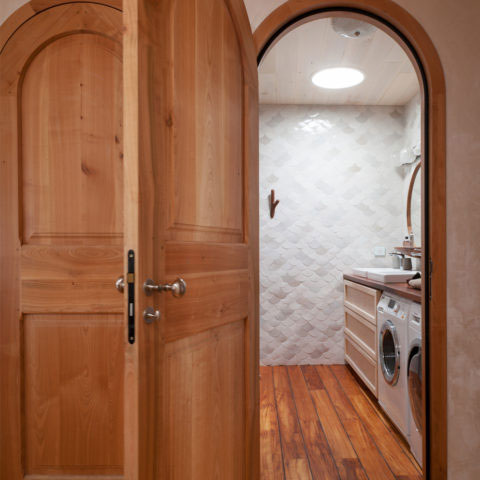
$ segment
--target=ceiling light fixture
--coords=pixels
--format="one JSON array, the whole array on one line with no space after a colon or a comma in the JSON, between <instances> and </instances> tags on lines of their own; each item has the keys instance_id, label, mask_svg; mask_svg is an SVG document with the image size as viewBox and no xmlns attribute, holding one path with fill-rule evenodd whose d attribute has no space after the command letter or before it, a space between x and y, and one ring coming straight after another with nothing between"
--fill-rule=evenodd
<instances>
[{"instance_id":1,"label":"ceiling light fixture","mask_svg":"<svg viewBox=\"0 0 480 480\"><path fill-rule=\"evenodd\" d=\"M352 87L363 82L365 75L359 70L352 68L341 67L337 68L330 68L322 70L314 74L312 78L313 84L319 87L329 89L340 89Z\"/></svg>"},{"instance_id":2,"label":"ceiling light fixture","mask_svg":"<svg viewBox=\"0 0 480 480\"><path fill-rule=\"evenodd\" d=\"M342 37L351 39L366 38L372 35L377 29L376 27L369 23L350 18L340 17L333 17L331 20L331 24L334 31Z\"/></svg>"}]
</instances>

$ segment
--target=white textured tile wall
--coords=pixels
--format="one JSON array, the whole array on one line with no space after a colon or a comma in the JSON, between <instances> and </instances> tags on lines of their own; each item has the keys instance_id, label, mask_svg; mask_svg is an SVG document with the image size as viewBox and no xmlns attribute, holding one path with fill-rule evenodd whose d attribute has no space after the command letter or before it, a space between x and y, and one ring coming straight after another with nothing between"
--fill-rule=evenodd
<instances>
[{"instance_id":1,"label":"white textured tile wall","mask_svg":"<svg viewBox=\"0 0 480 480\"><path fill-rule=\"evenodd\" d=\"M405 113L403 107L337 107L262 105L260 109L260 255L261 363L266 364L300 364L343 363L343 273L355 266L391 266L391 257L374 258L373 246L385 246L388 251L400 242L405 232L403 190L406 172L399 164L399 153L405 142ZM274 220L269 217L268 196L274 188L279 202Z\"/></svg>"}]
</instances>

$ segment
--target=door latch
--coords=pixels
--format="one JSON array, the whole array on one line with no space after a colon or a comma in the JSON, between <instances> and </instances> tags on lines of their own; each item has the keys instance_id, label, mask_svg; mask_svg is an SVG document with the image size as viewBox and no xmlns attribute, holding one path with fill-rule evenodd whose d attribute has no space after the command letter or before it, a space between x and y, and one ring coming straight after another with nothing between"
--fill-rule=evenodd
<instances>
[{"instance_id":1,"label":"door latch","mask_svg":"<svg viewBox=\"0 0 480 480\"><path fill-rule=\"evenodd\" d=\"M155 320L159 320L161 317L161 313L159 310L155 310L151 307L147 307L143 312L143 316L145 323L150 324L154 322Z\"/></svg>"},{"instance_id":2,"label":"door latch","mask_svg":"<svg viewBox=\"0 0 480 480\"><path fill-rule=\"evenodd\" d=\"M135 255L133 250L129 250L127 257L127 279L128 309L128 342L132 345L135 341Z\"/></svg>"}]
</instances>

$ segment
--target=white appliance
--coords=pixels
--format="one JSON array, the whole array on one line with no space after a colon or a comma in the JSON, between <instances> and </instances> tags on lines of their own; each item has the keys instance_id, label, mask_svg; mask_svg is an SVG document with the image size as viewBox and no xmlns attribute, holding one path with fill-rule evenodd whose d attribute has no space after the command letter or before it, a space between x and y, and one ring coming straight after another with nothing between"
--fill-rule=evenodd
<instances>
[{"instance_id":1,"label":"white appliance","mask_svg":"<svg viewBox=\"0 0 480 480\"><path fill-rule=\"evenodd\" d=\"M409 441L411 450L420 465L422 465L422 423L423 419L422 410L422 351L421 347L422 337L422 308L420 304L416 303L412 303L408 320L408 342L409 346L407 364L407 385L409 400Z\"/></svg>"},{"instance_id":2,"label":"white appliance","mask_svg":"<svg viewBox=\"0 0 480 480\"><path fill-rule=\"evenodd\" d=\"M391 294L382 294L377 307L377 329L379 333L378 344L378 400L383 409L406 438L408 438L409 416L407 377L407 356L408 352L407 333L407 325L409 314L409 309L412 302Z\"/></svg>"}]
</instances>

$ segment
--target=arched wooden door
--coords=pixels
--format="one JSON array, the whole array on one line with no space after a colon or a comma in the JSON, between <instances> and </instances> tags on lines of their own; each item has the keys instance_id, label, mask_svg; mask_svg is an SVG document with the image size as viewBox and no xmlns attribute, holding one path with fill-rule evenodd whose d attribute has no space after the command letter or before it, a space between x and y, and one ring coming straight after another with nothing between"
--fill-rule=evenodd
<instances>
[{"instance_id":1,"label":"arched wooden door","mask_svg":"<svg viewBox=\"0 0 480 480\"><path fill-rule=\"evenodd\" d=\"M157 479L194 480L258 479L259 474L258 359L258 99L255 51L249 22L242 0L167 0L159 2L132 0L125 3L125 133L126 187L126 244L137 253L136 309L138 318L147 306L158 311L162 319L150 325L141 322L136 352L131 363L142 365L138 386L140 400L154 399L143 404L141 412L156 412L156 416L143 414L139 424L156 417L153 453ZM145 295L141 284L150 277L156 283L172 283L179 276L186 281L187 289L184 297L176 298L168 292ZM155 392L154 397L142 394L146 384Z\"/></svg>"},{"instance_id":2,"label":"arched wooden door","mask_svg":"<svg viewBox=\"0 0 480 480\"><path fill-rule=\"evenodd\" d=\"M93 3L72 3L46 8L48 2L43 2L43 8L36 11L29 5L23 9L29 14L0 48L0 297L1 447L0 476L2 480L76 478L121 478L124 470L124 369L125 355L123 297L115 288L115 280L123 271L123 201L122 12L110 6Z\"/></svg>"},{"instance_id":3,"label":"arched wooden door","mask_svg":"<svg viewBox=\"0 0 480 480\"><path fill-rule=\"evenodd\" d=\"M258 147L257 76L253 40L242 0L128 0L120 12L117 0L87 3L33 0L0 30L0 39L6 38L0 52L0 303L1 323L0 346L1 399L0 478L47 480L258 479ZM177 299L167 292L146 295L142 285L149 277L157 283L172 283L179 276L187 282L187 294ZM122 273L128 282L122 297L115 288L115 281ZM158 319L146 323L143 312L150 306Z\"/></svg>"}]
</instances>

